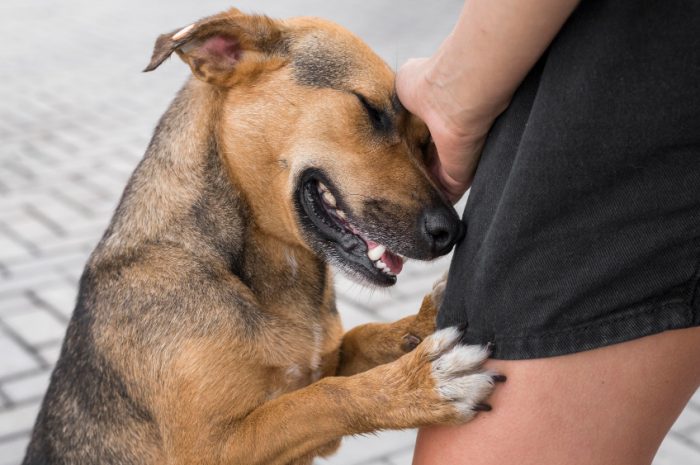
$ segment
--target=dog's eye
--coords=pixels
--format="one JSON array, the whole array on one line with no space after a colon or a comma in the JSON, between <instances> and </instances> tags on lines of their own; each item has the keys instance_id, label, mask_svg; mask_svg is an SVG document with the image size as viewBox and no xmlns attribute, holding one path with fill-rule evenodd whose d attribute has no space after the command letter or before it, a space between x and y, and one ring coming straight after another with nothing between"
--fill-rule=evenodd
<instances>
[{"instance_id":1,"label":"dog's eye","mask_svg":"<svg viewBox=\"0 0 700 465\"><path fill-rule=\"evenodd\" d=\"M373 105L362 95L358 93L354 93L363 106L374 129L381 131L385 131L391 129L391 120L389 116L385 111L378 108Z\"/></svg>"}]
</instances>

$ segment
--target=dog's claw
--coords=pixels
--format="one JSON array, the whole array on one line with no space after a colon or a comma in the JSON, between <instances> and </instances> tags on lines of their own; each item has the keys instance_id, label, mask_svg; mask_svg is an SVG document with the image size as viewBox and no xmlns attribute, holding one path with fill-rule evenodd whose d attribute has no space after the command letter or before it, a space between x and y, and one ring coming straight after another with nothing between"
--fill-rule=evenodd
<instances>
[{"instance_id":1,"label":"dog's claw","mask_svg":"<svg viewBox=\"0 0 700 465\"><path fill-rule=\"evenodd\" d=\"M505 382L507 379L506 375L498 374L492 376L493 381L499 383Z\"/></svg>"},{"instance_id":2,"label":"dog's claw","mask_svg":"<svg viewBox=\"0 0 700 465\"><path fill-rule=\"evenodd\" d=\"M484 412L493 410L492 409L492 407L490 404L482 403L478 403L480 404L476 404L473 408L474 411L484 411Z\"/></svg>"}]
</instances>

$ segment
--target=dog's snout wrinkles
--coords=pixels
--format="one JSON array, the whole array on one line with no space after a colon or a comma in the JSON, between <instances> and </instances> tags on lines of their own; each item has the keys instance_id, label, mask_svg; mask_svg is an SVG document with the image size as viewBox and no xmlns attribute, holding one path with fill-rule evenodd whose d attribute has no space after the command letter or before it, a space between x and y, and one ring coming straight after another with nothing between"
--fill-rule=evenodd
<instances>
[{"instance_id":1,"label":"dog's snout wrinkles","mask_svg":"<svg viewBox=\"0 0 700 465\"><path fill-rule=\"evenodd\" d=\"M431 251L437 255L442 255L448 252L454 246L457 241L461 239L464 233L464 225L454 213L446 208L430 208L423 211L422 231L424 238L430 245Z\"/></svg>"}]
</instances>

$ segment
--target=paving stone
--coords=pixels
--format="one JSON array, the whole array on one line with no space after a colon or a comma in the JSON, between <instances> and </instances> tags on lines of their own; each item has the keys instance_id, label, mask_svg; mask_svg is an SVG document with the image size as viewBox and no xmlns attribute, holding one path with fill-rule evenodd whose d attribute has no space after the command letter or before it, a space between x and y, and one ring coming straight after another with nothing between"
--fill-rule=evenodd
<instances>
[{"instance_id":1,"label":"paving stone","mask_svg":"<svg viewBox=\"0 0 700 465\"><path fill-rule=\"evenodd\" d=\"M5 441L0 441L0 465L19 465L24 456L29 439L28 435L23 437L16 438Z\"/></svg>"},{"instance_id":2,"label":"paving stone","mask_svg":"<svg viewBox=\"0 0 700 465\"><path fill-rule=\"evenodd\" d=\"M43 311L36 311L28 313L13 315L4 319L5 324L9 327L20 337L30 345L35 345L58 341L63 338L65 331L65 324L47 312Z\"/></svg>"},{"instance_id":3,"label":"paving stone","mask_svg":"<svg viewBox=\"0 0 700 465\"><path fill-rule=\"evenodd\" d=\"M404 450L391 455L387 459L389 465L410 465L412 464L414 448L412 446Z\"/></svg>"},{"instance_id":4,"label":"paving stone","mask_svg":"<svg viewBox=\"0 0 700 465\"><path fill-rule=\"evenodd\" d=\"M31 356L19 345L12 339L0 332L0 358L0 379L20 373L37 369L38 365L35 359Z\"/></svg>"},{"instance_id":5,"label":"paving stone","mask_svg":"<svg viewBox=\"0 0 700 465\"><path fill-rule=\"evenodd\" d=\"M20 406L13 409L0 412L0 438L11 436L15 436L19 433L23 432L26 433L30 432L36 419L39 408L39 404L37 401L36 403Z\"/></svg>"},{"instance_id":6,"label":"paving stone","mask_svg":"<svg viewBox=\"0 0 700 465\"><path fill-rule=\"evenodd\" d=\"M58 265L64 264L69 258L64 257L68 254L73 254L75 259L86 261L90 253L97 244L106 226L107 222L103 221L96 226L85 224L78 229L68 228L69 235L59 240L35 244L39 254L49 257L57 262ZM10 271L17 270L18 266L11 266ZM37 268L36 263L32 267Z\"/></svg>"},{"instance_id":7,"label":"paving stone","mask_svg":"<svg viewBox=\"0 0 700 465\"><path fill-rule=\"evenodd\" d=\"M39 354L44 361L53 367L57 360L58 360L61 348L61 344L57 343L58 344L54 344L48 345L39 349Z\"/></svg>"},{"instance_id":8,"label":"paving stone","mask_svg":"<svg viewBox=\"0 0 700 465\"><path fill-rule=\"evenodd\" d=\"M690 404L694 405L697 409L700 409L700 390L698 390L692 397L690 401Z\"/></svg>"},{"instance_id":9,"label":"paving stone","mask_svg":"<svg viewBox=\"0 0 700 465\"><path fill-rule=\"evenodd\" d=\"M698 424L686 430L681 433L686 438L690 440L690 442L700 454L700 424Z\"/></svg>"},{"instance_id":10,"label":"paving stone","mask_svg":"<svg viewBox=\"0 0 700 465\"><path fill-rule=\"evenodd\" d=\"M8 397L12 403L21 403L30 400L42 399L49 384L50 372L46 370L31 375L3 383L3 391Z\"/></svg>"},{"instance_id":11,"label":"paving stone","mask_svg":"<svg viewBox=\"0 0 700 465\"><path fill-rule=\"evenodd\" d=\"M16 241L10 238L0 230L0 262L8 260L16 260L20 259L25 260L31 256L30 252L27 248Z\"/></svg>"},{"instance_id":12,"label":"paving stone","mask_svg":"<svg viewBox=\"0 0 700 465\"><path fill-rule=\"evenodd\" d=\"M17 277L12 277L9 279L4 279L0 280L0 298L3 298L8 295L12 295L16 294L18 290L26 290L41 287L55 282L61 280L62 276L57 270L51 269L41 268L37 274L27 274Z\"/></svg>"},{"instance_id":13,"label":"paving stone","mask_svg":"<svg viewBox=\"0 0 700 465\"><path fill-rule=\"evenodd\" d=\"M387 431L376 435L356 436L345 438L341 447L337 454L328 459L317 460L318 465L332 464L333 465L359 465L363 463L385 457L411 447L415 441L416 430L406 430L404 431Z\"/></svg>"},{"instance_id":14,"label":"paving stone","mask_svg":"<svg viewBox=\"0 0 700 465\"><path fill-rule=\"evenodd\" d=\"M673 429L681 433L687 433L691 431L691 430L700 429L700 410L696 410L695 408L686 408L681 414L674 424Z\"/></svg>"},{"instance_id":15,"label":"paving stone","mask_svg":"<svg viewBox=\"0 0 700 465\"><path fill-rule=\"evenodd\" d=\"M71 315L75 306L77 295L77 289L74 285L67 283L57 283L56 285L35 290L34 293L38 299L62 314L67 320Z\"/></svg>"},{"instance_id":16,"label":"paving stone","mask_svg":"<svg viewBox=\"0 0 700 465\"><path fill-rule=\"evenodd\" d=\"M378 321L367 313L356 307L351 303L340 300L337 303L337 307L345 330L353 329L353 327L368 323Z\"/></svg>"},{"instance_id":17,"label":"paving stone","mask_svg":"<svg viewBox=\"0 0 700 465\"><path fill-rule=\"evenodd\" d=\"M0 319L10 315L32 311L38 309L35 303L30 300L24 293L14 295L10 295L0 298Z\"/></svg>"},{"instance_id":18,"label":"paving stone","mask_svg":"<svg viewBox=\"0 0 700 465\"><path fill-rule=\"evenodd\" d=\"M28 215L26 211L22 213L23 214L7 218L3 218L3 222L6 226L6 228L25 239L31 241L44 240L49 239L56 235L55 231L49 227L48 227L46 223L40 221L36 218Z\"/></svg>"},{"instance_id":19,"label":"paving stone","mask_svg":"<svg viewBox=\"0 0 700 465\"><path fill-rule=\"evenodd\" d=\"M74 244L68 244L61 248L55 248L50 253L46 252L40 257L27 261L10 263L6 264L12 279L7 281L17 280L27 278L31 283L31 279L43 282L54 273L56 268L68 261L77 260L84 263L90 253L85 250L85 243L76 243ZM36 287L32 285L15 285L15 288L25 287L28 288Z\"/></svg>"},{"instance_id":20,"label":"paving stone","mask_svg":"<svg viewBox=\"0 0 700 465\"><path fill-rule=\"evenodd\" d=\"M84 218L81 214L69 205L55 197L45 196L40 203L36 203L32 204L36 216L43 218L48 222L58 225L68 225L82 222ZM61 227L62 231L65 228Z\"/></svg>"},{"instance_id":21,"label":"paving stone","mask_svg":"<svg viewBox=\"0 0 700 465\"><path fill-rule=\"evenodd\" d=\"M680 435L670 434L666 438L661 445L653 462L653 465L697 465L700 461L700 447L695 447Z\"/></svg>"}]
</instances>

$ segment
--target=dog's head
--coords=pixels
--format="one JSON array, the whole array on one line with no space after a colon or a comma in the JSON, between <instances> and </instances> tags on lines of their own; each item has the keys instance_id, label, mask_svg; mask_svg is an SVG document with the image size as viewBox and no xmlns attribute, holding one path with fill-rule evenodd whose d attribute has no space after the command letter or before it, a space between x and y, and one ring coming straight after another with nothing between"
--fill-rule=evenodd
<instances>
[{"instance_id":1,"label":"dog's head","mask_svg":"<svg viewBox=\"0 0 700 465\"><path fill-rule=\"evenodd\" d=\"M425 164L430 137L426 126L402 107L394 90L394 73L367 45L343 27L318 18L301 18L279 21L260 16L245 15L234 9L159 37L148 70L155 69L174 51L189 65L194 75L221 98L216 138L231 175L246 196L259 230L280 240L304 245L355 277L379 285L394 285L404 257L431 259L448 253L464 231L456 212L438 192L426 173Z\"/></svg>"}]
</instances>

